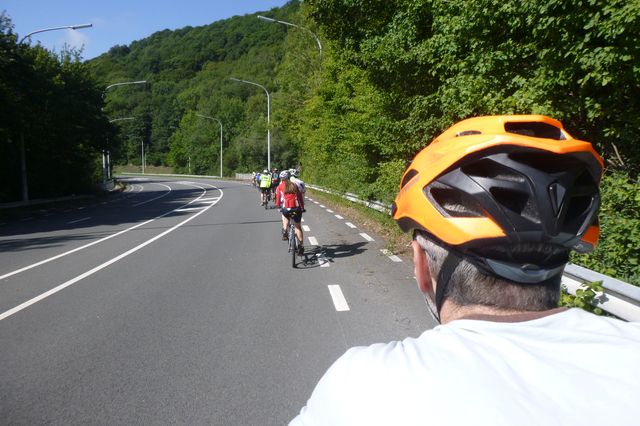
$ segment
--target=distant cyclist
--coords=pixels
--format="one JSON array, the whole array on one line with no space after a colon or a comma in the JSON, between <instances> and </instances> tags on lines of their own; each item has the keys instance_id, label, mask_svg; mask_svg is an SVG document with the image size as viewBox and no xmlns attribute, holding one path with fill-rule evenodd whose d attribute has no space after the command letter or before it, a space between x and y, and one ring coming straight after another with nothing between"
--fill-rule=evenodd
<instances>
[{"instance_id":1,"label":"distant cyclist","mask_svg":"<svg viewBox=\"0 0 640 426\"><path fill-rule=\"evenodd\" d=\"M281 207L282 219L282 239L287 241L287 232L289 225L289 220L293 218L296 236L300 242L298 250L299 255L304 255L304 246L303 233L301 225L302 214L304 210L304 200L301 192L296 184L291 181L289 172L285 170L279 174L281 181L276 190L276 206Z\"/></svg>"},{"instance_id":2,"label":"distant cyclist","mask_svg":"<svg viewBox=\"0 0 640 426\"><path fill-rule=\"evenodd\" d=\"M267 194L271 189L271 173L266 169L260 174L259 189L260 187L261 205L263 206L267 204Z\"/></svg>"}]
</instances>

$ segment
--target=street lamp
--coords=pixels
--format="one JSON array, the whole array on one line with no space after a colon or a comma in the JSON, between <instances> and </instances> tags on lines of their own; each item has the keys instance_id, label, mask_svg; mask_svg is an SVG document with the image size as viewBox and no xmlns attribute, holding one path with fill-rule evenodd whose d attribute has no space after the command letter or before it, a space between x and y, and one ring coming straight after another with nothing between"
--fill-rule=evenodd
<instances>
[{"instance_id":1,"label":"street lamp","mask_svg":"<svg viewBox=\"0 0 640 426\"><path fill-rule=\"evenodd\" d=\"M105 87L102 94L103 102L106 95L107 90L112 89L110 88L126 85L134 85L145 84L148 82L145 80L138 81L131 81L115 83L109 85ZM109 121L114 122L122 120L133 120L133 117L127 117L123 118L120 118ZM105 154L103 150L103 165L105 161ZM142 172L144 175L144 164L142 164ZM109 156L109 151L107 151L107 159ZM107 170L111 171L110 170L110 164ZM144 162L144 152L142 160ZM110 179L110 172L108 177Z\"/></svg>"},{"instance_id":2,"label":"street lamp","mask_svg":"<svg viewBox=\"0 0 640 426\"><path fill-rule=\"evenodd\" d=\"M232 77L228 77L234 81L244 83L257 86L263 89L267 96L267 123L268 121L267 129L267 133L268 165L268 170L271 170L270 141L270 95L266 88L260 84L244 80L239 79Z\"/></svg>"},{"instance_id":3,"label":"street lamp","mask_svg":"<svg viewBox=\"0 0 640 426\"><path fill-rule=\"evenodd\" d=\"M109 89L113 87L125 85L142 84L146 84L147 82L146 80L142 80L140 81L131 81L116 83L109 85L104 89L103 94Z\"/></svg>"},{"instance_id":4,"label":"street lamp","mask_svg":"<svg viewBox=\"0 0 640 426\"><path fill-rule=\"evenodd\" d=\"M20 154L21 174L21 178L22 196L23 202L27 202L29 200L28 193L28 183L26 167L26 156L24 142L24 134L21 130L20 139ZM81 24L79 25L72 25L48 28L38 30L30 32L19 41L19 45L27 38L34 34L49 31L64 29L74 29L87 28L92 26L92 24Z\"/></svg>"},{"instance_id":5,"label":"street lamp","mask_svg":"<svg viewBox=\"0 0 640 426\"><path fill-rule=\"evenodd\" d=\"M103 150L103 176L106 176L106 180L110 180L111 178L110 155L109 151L107 150ZM122 121L134 120L136 118L132 117L121 117L123 118L118 118L109 120L109 123L112 123ZM105 151L106 153L106 161L105 158Z\"/></svg>"},{"instance_id":6,"label":"street lamp","mask_svg":"<svg viewBox=\"0 0 640 426\"><path fill-rule=\"evenodd\" d=\"M35 34L50 31L65 29L73 29L73 30L92 27L91 23L87 24L71 25L48 28L37 30L29 33L21 39L20 38L19 44L20 44L26 39Z\"/></svg>"},{"instance_id":7,"label":"street lamp","mask_svg":"<svg viewBox=\"0 0 640 426\"><path fill-rule=\"evenodd\" d=\"M256 17L264 21L279 23L285 25L302 29L308 31L315 39L317 43L319 50L320 61L322 61L322 46L319 38L317 35L307 28L291 23L270 18L260 15Z\"/></svg>"},{"instance_id":8,"label":"street lamp","mask_svg":"<svg viewBox=\"0 0 640 426\"><path fill-rule=\"evenodd\" d=\"M221 121L217 118L212 117L204 115L197 113L199 114L195 114L200 117L217 121L220 126L220 176L222 179L223 173L223 126Z\"/></svg>"},{"instance_id":9,"label":"street lamp","mask_svg":"<svg viewBox=\"0 0 640 426\"><path fill-rule=\"evenodd\" d=\"M120 121L129 120L133 120L136 118L132 117L125 117L121 118L118 118L110 120L108 121L111 123Z\"/></svg>"}]
</instances>

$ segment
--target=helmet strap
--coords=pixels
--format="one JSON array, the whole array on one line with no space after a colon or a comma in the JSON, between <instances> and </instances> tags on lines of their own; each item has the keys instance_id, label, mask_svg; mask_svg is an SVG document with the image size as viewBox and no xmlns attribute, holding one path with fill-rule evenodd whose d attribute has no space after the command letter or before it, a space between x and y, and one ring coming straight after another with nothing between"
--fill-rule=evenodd
<instances>
[{"instance_id":1,"label":"helmet strap","mask_svg":"<svg viewBox=\"0 0 640 426\"><path fill-rule=\"evenodd\" d=\"M440 323L440 314L448 284L456 268L462 260L459 256L451 251L449 253L445 259L440 269L436 283L435 302L437 313L437 318Z\"/></svg>"}]
</instances>

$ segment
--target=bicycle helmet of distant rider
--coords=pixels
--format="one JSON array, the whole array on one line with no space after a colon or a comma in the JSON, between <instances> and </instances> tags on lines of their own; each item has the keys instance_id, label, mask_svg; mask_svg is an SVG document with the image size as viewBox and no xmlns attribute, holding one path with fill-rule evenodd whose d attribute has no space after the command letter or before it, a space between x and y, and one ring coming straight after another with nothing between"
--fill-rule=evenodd
<instances>
[{"instance_id":1,"label":"bicycle helmet of distant rider","mask_svg":"<svg viewBox=\"0 0 640 426\"><path fill-rule=\"evenodd\" d=\"M417 155L402 176L399 192L392 207L392 216L404 232L419 230L435 243L447 249L450 253L442 265L437 280L436 305L439 312L444 296L444 289L461 258L468 260L486 274L518 283L540 283L557 278L563 272L570 249L582 253L594 250L600 233L597 218L600 201L598 188L604 162L589 143L575 139L566 132L559 121L541 115L479 116L459 122L440 135ZM548 254L514 252L512 247L541 242L552 248Z\"/></svg>"},{"instance_id":2,"label":"bicycle helmet of distant rider","mask_svg":"<svg viewBox=\"0 0 640 426\"><path fill-rule=\"evenodd\" d=\"M289 171L285 170L281 172L280 173L279 175L280 179L289 179L290 177L291 176Z\"/></svg>"}]
</instances>

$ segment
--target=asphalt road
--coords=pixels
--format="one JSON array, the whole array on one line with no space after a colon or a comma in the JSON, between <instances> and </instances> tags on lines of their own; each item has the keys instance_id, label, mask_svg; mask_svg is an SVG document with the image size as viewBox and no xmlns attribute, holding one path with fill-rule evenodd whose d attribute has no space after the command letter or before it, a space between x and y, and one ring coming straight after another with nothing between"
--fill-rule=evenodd
<instances>
[{"instance_id":1,"label":"asphalt road","mask_svg":"<svg viewBox=\"0 0 640 426\"><path fill-rule=\"evenodd\" d=\"M88 425L95 424L284 425L299 412L321 375L348 347L415 336L434 325L414 282L411 264L383 253L383 240L346 218L309 199L304 217L306 256L294 269L280 234L280 212L261 208L256 189L240 182L145 177L127 179L127 190L103 200L92 200L73 207L42 209L0 224L0 417L2 424Z\"/></svg>"}]
</instances>

